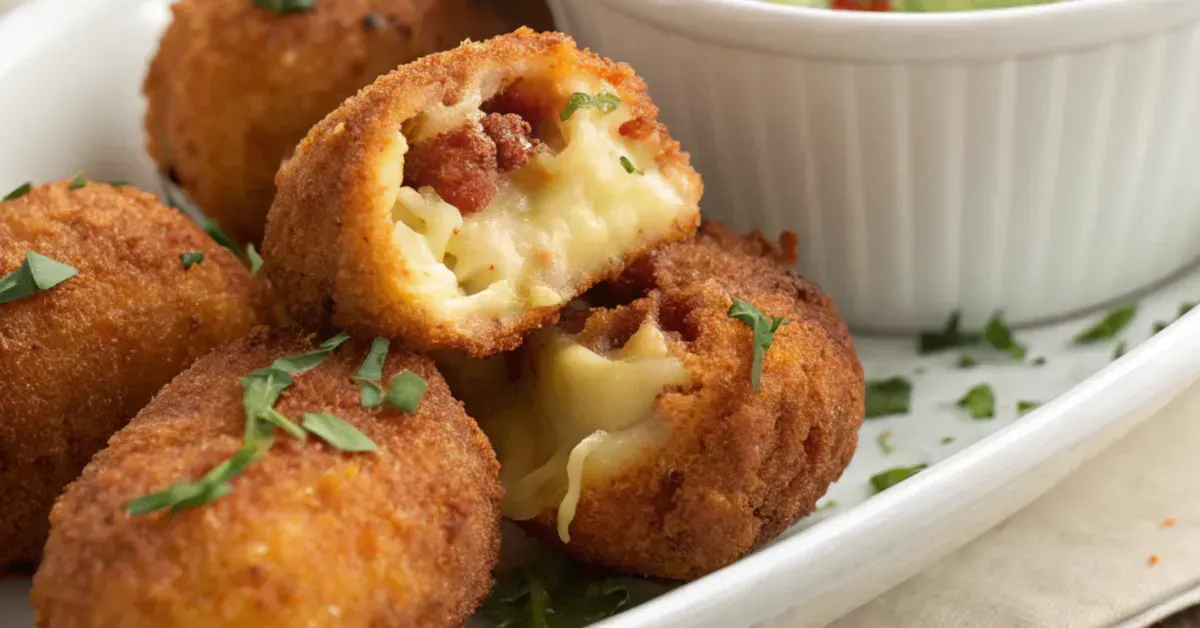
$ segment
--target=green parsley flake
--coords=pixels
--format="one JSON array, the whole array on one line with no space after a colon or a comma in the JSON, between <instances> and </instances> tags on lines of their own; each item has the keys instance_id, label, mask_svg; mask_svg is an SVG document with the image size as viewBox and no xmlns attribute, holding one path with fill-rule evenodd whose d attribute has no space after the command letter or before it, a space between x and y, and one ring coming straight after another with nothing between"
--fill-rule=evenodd
<instances>
[{"instance_id":1,"label":"green parsley flake","mask_svg":"<svg viewBox=\"0 0 1200 628\"><path fill-rule=\"evenodd\" d=\"M887 470L870 477L870 482L876 494L888 489L908 479L927 468L928 464L920 464L910 467L898 467Z\"/></svg>"},{"instance_id":2,"label":"green parsley flake","mask_svg":"<svg viewBox=\"0 0 1200 628\"><path fill-rule=\"evenodd\" d=\"M351 424L336 416L326 413L305 413L301 424L304 429L320 438L333 447L342 451L351 452L368 452L377 450L376 444Z\"/></svg>"},{"instance_id":3,"label":"green parsley flake","mask_svg":"<svg viewBox=\"0 0 1200 628\"><path fill-rule=\"evenodd\" d=\"M644 172L642 170L635 168L629 158L625 156L621 156L619 160L623 168L627 173L640 175L644 175Z\"/></svg>"},{"instance_id":4,"label":"green parsley flake","mask_svg":"<svg viewBox=\"0 0 1200 628\"><path fill-rule=\"evenodd\" d=\"M921 333L918 339L918 352L922 354L934 353L957 347L976 345L982 340L982 334L967 332L961 332L959 328L961 316L960 312L956 311L950 315L943 331L927 332Z\"/></svg>"},{"instance_id":5,"label":"green parsley flake","mask_svg":"<svg viewBox=\"0 0 1200 628\"><path fill-rule=\"evenodd\" d=\"M246 257L249 263L250 272L252 276L257 276L263 265L263 260L256 250L253 244L251 243L246 245Z\"/></svg>"},{"instance_id":6,"label":"green parsley flake","mask_svg":"<svg viewBox=\"0 0 1200 628\"><path fill-rule=\"evenodd\" d=\"M199 480L180 482L160 491L143 496L128 503L126 507L130 514L136 516L167 508L173 514L182 510L204 505L231 493L233 489L229 482L260 458L272 446L269 441L261 441L257 443L245 445L230 458L217 465Z\"/></svg>"},{"instance_id":7,"label":"green parsley flake","mask_svg":"<svg viewBox=\"0 0 1200 628\"><path fill-rule=\"evenodd\" d=\"M1039 356L1031 361L1031 364L1035 366L1042 366L1046 364L1047 358Z\"/></svg>"},{"instance_id":8,"label":"green parsley flake","mask_svg":"<svg viewBox=\"0 0 1200 628\"><path fill-rule=\"evenodd\" d=\"M752 330L753 338L753 360L751 372L751 378L752 388L756 391L760 389L764 356L773 343L776 331L783 325L791 321L784 317L775 318L766 316L763 312L749 302L734 298L731 306L727 313L728 317L739 320Z\"/></svg>"},{"instance_id":9,"label":"green parsley flake","mask_svg":"<svg viewBox=\"0 0 1200 628\"><path fill-rule=\"evenodd\" d=\"M188 251L180 254L180 259L185 269L189 269L194 265L203 261L205 254L201 251Z\"/></svg>"},{"instance_id":10,"label":"green parsley flake","mask_svg":"<svg viewBox=\"0 0 1200 628\"><path fill-rule=\"evenodd\" d=\"M1036 409L1042 405L1042 403L1035 401L1019 400L1017 403L1017 408L1018 416L1021 416Z\"/></svg>"},{"instance_id":11,"label":"green parsley flake","mask_svg":"<svg viewBox=\"0 0 1200 628\"><path fill-rule=\"evenodd\" d=\"M575 112L582 108L594 109L604 114L610 113L616 110L620 104L620 100L615 94L604 92L594 96L579 91L571 95L560 114L560 121L564 122L570 119Z\"/></svg>"},{"instance_id":12,"label":"green parsley flake","mask_svg":"<svg viewBox=\"0 0 1200 628\"><path fill-rule=\"evenodd\" d=\"M315 0L254 0L254 5L278 14L284 14L294 12L303 12L315 10Z\"/></svg>"},{"instance_id":13,"label":"green parsley flake","mask_svg":"<svg viewBox=\"0 0 1200 628\"><path fill-rule=\"evenodd\" d=\"M27 251L24 263L15 270L0 278L0 304L8 303L49 289L78 274L75 268L31 251Z\"/></svg>"},{"instance_id":14,"label":"green parsley flake","mask_svg":"<svg viewBox=\"0 0 1200 628\"><path fill-rule=\"evenodd\" d=\"M1011 331L1004 323L1001 316L998 312L987 323L984 333L984 339L992 348L1008 353L1013 359L1022 360L1026 357L1026 348L1018 344L1014 339Z\"/></svg>"},{"instance_id":15,"label":"green parsley flake","mask_svg":"<svg viewBox=\"0 0 1200 628\"><path fill-rule=\"evenodd\" d=\"M535 562L520 568L497 574L497 582L479 612L498 628L566 628L592 624L649 600L670 590L673 586L642 578L608 575L565 558L542 556Z\"/></svg>"},{"instance_id":16,"label":"green parsley flake","mask_svg":"<svg viewBox=\"0 0 1200 628\"><path fill-rule=\"evenodd\" d=\"M377 382L382 379L382 368L388 352L390 343L387 338L378 337L373 340L369 351L363 363L355 374L352 379L360 385L360 398L362 406L366 408L374 408L382 404L385 396L382 388Z\"/></svg>"},{"instance_id":17,"label":"green parsley flake","mask_svg":"<svg viewBox=\"0 0 1200 628\"><path fill-rule=\"evenodd\" d=\"M960 369L967 369L975 367L979 364L978 360L969 354L962 354L959 359L957 365Z\"/></svg>"},{"instance_id":18,"label":"green parsley flake","mask_svg":"<svg viewBox=\"0 0 1200 628\"><path fill-rule=\"evenodd\" d=\"M120 180L111 180L107 182L111 187L118 188L124 187L129 185L128 181Z\"/></svg>"},{"instance_id":19,"label":"green parsley flake","mask_svg":"<svg viewBox=\"0 0 1200 628\"><path fill-rule=\"evenodd\" d=\"M77 173L68 186L68 190L76 190L85 187L88 183L83 173Z\"/></svg>"},{"instance_id":20,"label":"green parsley flake","mask_svg":"<svg viewBox=\"0 0 1200 628\"><path fill-rule=\"evenodd\" d=\"M10 201L21 197L29 193L32 188L32 182L27 182L22 184L3 197L2 201Z\"/></svg>"},{"instance_id":21,"label":"green parsley flake","mask_svg":"<svg viewBox=\"0 0 1200 628\"><path fill-rule=\"evenodd\" d=\"M865 395L865 418L870 419L886 416L909 413L913 386L910 381L903 377L894 377L889 380L867 381Z\"/></svg>"},{"instance_id":22,"label":"green parsley flake","mask_svg":"<svg viewBox=\"0 0 1200 628\"><path fill-rule=\"evenodd\" d=\"M956 439L950 436L946 436L941 439L940 442L941 445L948 445L954 443Z\"/></svg>"},{"instance_id":23,"label":"green parsley flake","mask_svg":"<svg viewBox=\"0 0 1200 628\"><path fill-rule=\"evenodd\" d=\"M418 375L408 370L404 370L391 378L385 398L386 402L392 407L411 415L415 414L420 403L427 389L427 382Z\"/></svg>"},{"instance_id":24,"label":"green parsley flake","mask_svg":"<svg viewBox=\"0 0 1200 628\"><path fill-rule=\"evenodd\" d=\"M1132 303L1120 307L1111 311L1099 322L1095 326L1080 333L1074 339L1074 343L1078 345L1091 344L1107 341L1115 337L1133 320L1137 312L1137 303Z\"/></svg>"},{"instance_id":25,"label":"green parsley flake","mask_svg":"<svg viewBox=\"0 0 1200 628\"><path fill-rule=\"evenodd\" d=\"M1127 350L1127 344L1125 340L1120 340L1117 344L1114 349L1114 351L1112 359L1115 360L1119 359L1125 355Z\"/></svg>"},{"instance_id":26,"label":"green parsley flake","mask_svg":"<svg viewBox=\"0 0 1200 628\"><path fill-rule=\"evenodd\" d=\"M974 420L982 420L994 418L995 414L995 397L994 392L988 384L980 384L970 389L957 403L958 407L966 408Z\"/></svg>"},{"instance_id":27,"label":"green parsley flake","mask_svg":"<svg viewBox=\"0 0 1200 628\"><path fill-rule=\"evenodd\" d=\"M836 508L838 505L837 501L831 499L822 504L817 506L814 512L817 513L825 512Z\"/></svg>"},{"instance_id":28,"label":"green parsley flake","mask_svg":"<svg viewBox=\"0 0 1200 628\"><path fill-rule=\"evenodd\" d=\"M1156 321L1152 327L1152 335L1155 335L1167 328L1171 323L1164 321Z\"/></svg>"},{"instance_id":29,"label":"green parsley flake","mask_svg":"<svg viewBox=\"0 0 1200 628\"><path fill-rule=\"evenodd\" d=\"M1178 316L1181 318L1187 314L1196 307L1196 303L1190 302L1184 302L1179 305Z\"/></svg>"},{"instance_id":30,"label":"green parsley flake","mask_svg":"<svg viewBox=\"0 0 1200 628\"><path fill-rule=\"evenodd\" d=\"M876 440L877 443L881 449L885 454L890 454L894 452L896 448L893 439L893 433L889 430L885 430L880 433Z\"/></svg>"}]
</instances>

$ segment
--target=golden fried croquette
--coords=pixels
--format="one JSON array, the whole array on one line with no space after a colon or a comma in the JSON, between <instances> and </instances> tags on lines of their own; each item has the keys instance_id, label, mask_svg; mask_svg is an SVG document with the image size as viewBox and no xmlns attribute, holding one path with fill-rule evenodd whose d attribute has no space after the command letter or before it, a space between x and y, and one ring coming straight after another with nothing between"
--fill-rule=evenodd
<instances>
[{"instance_id":1,"label":"golden fried croquette","mask_svg":"<svg viewBox=\"0 0 1200 628\"><path fill-rule=\"evenodd\" d=\"M273 448L231 481L232 492L206 504L172 514L167 509L133 517L125 508L130 501L184 479L198 478L241 448L245 418L240 377L283 357L312 350L312 344L294 330L259 332L213 353L171 383L96 456L53 508L51 536L31 594L39 627L158 626L260 627L265 626L460 626L488 592L499 549L499 467L485 437L451 394L430 360L394 346L382 368L386 379L407 368L429 383L415 415L363 408L352 376L367 354L365 344L348 342L311 371L298 375L274 408L299 424L302 413L329 412L352 424L378 446L377 452L342 453L310 435L304 443L278 432Z\"/></svg>"},{"instance_id":2,"label":"golden fried croquette","mask_svg":"<svg viewBox=\"0 0 1200 628\"><path fill-rule=\"evenodd\" d=\"M582 560L625 571L672 579L693 579L728 564L771 539L808 512L850 462L864 411L864 377L849 335L828 297L809 281L784 271L772 258L782 254L759 236L739 237L716 225L708 225L694 242L670 246L633 266L615 287L638 292L636 300L621 306L573 310L558 327L537 331L521 350L519 371L498 357L489 359L502 392L485 404L468 395L468 409L481 420L499 455L506 494L501 512ZM764 356L760 390L752 388L753 336L750 326L728 315L734 297L750 302L771 317L787 317ZM487 364L476 363L454 373L477 388L486 378Z\"/></svg>"},{"instance_id":3,"label":"golden fried croquette","mask_svg":"<svg viewBox=\"0 0 1200 628\"><path fill-rule=\"evenodd\" d=\"M20 269L30 251L76 268L78 274L49 289L0 305L0 489L0 568L37 560L46 537L50 508L64 486L78 475L90 457L168 381L212 348L240 337L256 325L273 320L269 288L263 279L253 278L237 258L176 211L162 205L154 196L138 189L91 182L76 190L62 182L38 187L23 196L0 204L0 277ZM180 254L199 251L204 258L185 269Z\"/></svg>"},{"instance_id":4,"label":"golden fried croquette","mask_svg":"<svg viewBox=\"0 0 1200 628\"><path fill-rule=\"evenodd\" d=\"M146 123L151 154L161 171L175 180L201 208L239 241L261 241L266 214L275 192L273 179L277 169L313 124L348 97L386 71L427 54L453 47L466 38L483 39L526 24L540 29L552 26L543 0L507 0L487 3L476 0L317 0L312 10L278 14L250 0L182 0L172 7L173 19L151 64L144 87L148 103Z\"/></svg>"},{"instance_id":5,"label":"golden fried croquette","mask_svg":"<svg viewBox=\"0 0 1200 628\"><path fill-rule=\"evenodd\" d=\"M579 50L566 34L522 31L426 57L379 79L315 126L276 178L279 190L269 217L264 249L268 272L297 321L313 329L344 328L358 334L398 337L417 349L458 349L480 357L518 346L523 333L554 320L565 304L596 282L618 274L629 261L666 242L684 240L696 229L702 184L678 145L659 122L643 81L628 67Z\"/></svg>"}]
</instances>

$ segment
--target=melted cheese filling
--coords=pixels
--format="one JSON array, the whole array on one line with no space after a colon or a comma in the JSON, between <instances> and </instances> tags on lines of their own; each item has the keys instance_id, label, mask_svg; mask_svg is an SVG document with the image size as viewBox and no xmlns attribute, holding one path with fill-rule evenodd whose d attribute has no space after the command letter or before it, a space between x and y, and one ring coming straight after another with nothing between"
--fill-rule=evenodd
<instances>
[{"instance_id":1,"label":"melted cheese filling","mask_svg":"<svg viewBox=\"0 0 1200 628\"><path fill-rule=\"evenodd\" d=\"M647 322L618 350L606 355L594 352L555 329L540 330L528 340L523 375L514 387L503 377L503 357L449 367L463 376L458 380L481 392L486 387L496 392L477 398L491 401L472 409L496 449L501 466L501 481L507 491L501 506L502 515L517 520L531 519L548 510L558 508L558 532L563 542L569 542L569 528L583 490L590 483L604 480L667 439L667 424L654 419L656 399L665 389L688 385L692 378L681 362L670 354L663 333L651 322ZM496 370L490 378L482 373L489 368Z\"/></svg>"},{"instance_id":2,"label":"melted cheese filling","mask_svg":"<svg viewBox=\"0 0 1200 628\"><path fill-rule=\"evenodd\" d=\"M619 134L619 126L631 117L625 104L607 114L581 107L565 123L555 119L564 142L560 151L539 151L519 170L503 175L498 194L486 208L464 218L455 207L443 201L434 189L401 187L391 213L395 224L394 239L408 268L398 276L410 293L438 318L457 323L476 316L499 320L522 315L528 308L560 305L574 297L580 281L621 260L627 250L642 240L666 235L684 204L680 191L656 167L653 154ZM483 117L476 100L447 107L439 105L427 113L409 139L416 143L459 124ZM604 84L581 77L568 91L596 93L613 90ZM627 172L620 159L624 157L643 175ZM402 139L402 153L409 144Z\"/></svg>"}]
</instances>

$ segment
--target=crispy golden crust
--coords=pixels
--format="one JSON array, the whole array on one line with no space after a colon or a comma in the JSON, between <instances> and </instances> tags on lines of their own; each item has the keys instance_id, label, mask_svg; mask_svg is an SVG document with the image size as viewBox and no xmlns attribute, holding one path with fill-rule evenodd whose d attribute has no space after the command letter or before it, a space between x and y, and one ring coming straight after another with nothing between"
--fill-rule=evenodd
<instances>
[{"instance_id":1,"label":"crispy golden crust","mask_svg":"<svg viewBox=\"0 0 1200 628\"><path fill-rule=\"evenodd\" d=\"M561 546L580 559L624 571L675 579L693 579L719 568L768 541L815 508L815 502L840 475L853 456L864 411L864 377L849 335L829 298L809 281L786 272L771 259L781 252L757 235L741 237L710 223L693 243L669 246L630 270L622 279L627 288L637 286L645 296L624 307L593 310L575 339L596 350L618 347L648 318L655 319L668 335L670 349L692 373L693 387L660 395L656 413L671 427L670 443L616 477L587 479L571 529L571 542L563 547L557 536L555 510L524 524L546 541ZM792 322L780 328L765 359L760 391L751 389L752 335L748 326L726 315L734 296L752 302L770 316L788 316Z\"/></svg>"},{"instance_id":2,"label":"crispy golden crust","mask_svg":"<svg viewBox=\"0 0 1200 628\"><path fill-rule=\"evenodd\" d=\"M384 368L385 379L406 368L421 376L430 384L416 415L363 409L351 377L366 355L366 344L347 343L315 369L298 376L275 408L298 422L304 412L330 412L351 423L379 445L379 452L347 454L335 451L313 436L303 443L279 433L275 446L257 463L232 481L234 492L204 506L171 515L163 511L133 518L124 511L126 502L185 478L197 478L241 447L244 418L240 377L283 356L311 350L313 345L294 330L259 332L207 356L165 388L91 463L57 503L52 514L53 530L31 594L39 626L225 626L460 626L488 592L499 549L499 467L483 433L465 413L429 360L393 346Z\"/></svg>"},{"instance_id":3,"label":"crispy golden crust","mask_svg":"<svg viewBox=\"0 0 1200 628\"><path fill-rule=\"evenodd\" d=\"M438 322L406 296L395 269L401 268L400 253L393 243L393 223L390 210L401 182L402 149L395 137L402 124L435 103L457 104L489 73L502 76L498 90L519 80L519 69L535 61L546 61L556 74L580 71L592 74L613 85L622 102L648 130L640 140L653 149L659 169L686 182L692 197L667 241L682 240L694 232L699 220L697 204L703 186L678 144L656 120L657 110L647 93L645 83L629 67L578 49L568 35L522 30L481 43L466 43L454 50L425 57L381 78L316 125L277 175L278 192L270 214L264 248L268 274L286 300L293 319L312 329L344 328L359 334L398 337L417 349L458 349L480 357L519 346L523 333L556 320L561 306L530 308L523 316L510 320L476 320L468 327ZM627 264L662 243L647 241L625 252L623 259L577 285L578 294L597 282L618 274ZM570 94L564 92L550 110L557 113Z\"/></svg>"},{"instance_id":4,"label":"crispy golden crust","mask_svg":"<svg viewBox=\"0 0 1200 628\"><path fill-rule=\"evenodd\" d=\"M117 188L94 182L74 191L63 182L40 186L19 199L0 203L0 277L20 267L29 249L77 268L78 275L46 291L0 306L0 489L0 565L37 560L48 530L47 518L53 501L108 438L139 411L160 387L210 349L240 337L257 324L272 321L269 288L264 280L252 278L237 258L152 195L130 187ZM183 251L202 251L203 261L185 270L179 256Z\"/></svg>"},{"instance_id":5,"label":"crispy golden crust","mask_svg":"<svg viewBox=\"0 0 1200 628\"><path fill-rule=\"evenodd\" d=\"M493 3L464 0L320 0L313 11L278 15L247 0L184 0L172 6L173 20L150 67L144 87L148 102L146 123L150 152L163 173L174 177L201 207L238 240L258 242L262 237L266 214L275 192L273 180L277 168L314 123L380 74L423 55L453 47L466 38L486 38L525 24L545 28L550 24L543 0Z\"/></svg>"}]
</instances>

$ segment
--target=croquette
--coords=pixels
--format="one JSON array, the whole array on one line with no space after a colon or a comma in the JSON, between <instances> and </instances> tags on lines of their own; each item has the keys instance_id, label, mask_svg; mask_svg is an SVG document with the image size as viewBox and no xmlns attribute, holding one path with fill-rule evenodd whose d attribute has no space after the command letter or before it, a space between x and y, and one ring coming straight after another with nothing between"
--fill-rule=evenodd
<instances>
[{"instance_id":1,"label":"croquette","mask_svg":"<svg viewBox=\"0 0 1200 628\"><path fill-rule=\"evenodd\" d=\"M268 8L272 3L247 0L182 0L172 7L173 20L163 36L143 87L148 103L146 122L150 152L162 173L177 182L200 207L238 241L259 243L274 192L274 173L314 123L381 74L424 55L456 46L466 38L480 39L507 32L521 25L550 29L551 21L543 0L507 0L494 2L475 0L317 0L311 9L278 13Z\"/></svg>"},{"instance_id":2,"label":"croquette","mask_svg":"<svg viewBox=\"0 0 1200 628\"><path fill-rule=\"evenodd\" d=\"M40 185L19 198L0 203L0 276L20 277L28 256L41 256L76 269L77 273L51 288L0 304L0 492L0 568L18 571L38 558L48 531L48 516L55 498L116 430L132 418L165 383L211 349L242 336L256 325L274 320L271 297L266 280L252 277L240 261L176 211L161 204L153 195L131 187L81 180ZM194 262L187 268L180 257L185 253Z\"/></svg>"},{"instance_id":3,"label":"croquette","mask_svg":"<svg viewBox=\"0 0 1200 628\"><path fill-rule=\"evenodd\" d=\"M518 346L524 333L556 320L564 305L598 281L615 276L631 261L660 245L689 238L698 225L702 181L658 117L643 80L628 66L579 50L568 35L521 31L423 58L382 77L316 125L277 175L278 193L270 213L264 247L267 273L285 300L294 319L311 329L343 328L356 334L395 337L420 350L450 349L482 357Z\"/></svg>"},{"instance_id":4,"label":"croquette","mask_svg":"<svg viewBox=\"0 0 1200 628\"><path fill-rule=\"evenodd\" d=\"M787 253L756 235L740 237L717 225L706 225L694 242L671 245L632 266L604 297L633 300L619 305L572 308L557 327L538 330L516 355L466 363L451 359L446 370L454 385L466 384L468 407L497 447L506 494L501 512L581 560L626 572L679 580L696 578L728 564L770 540L809 512L851 461L864 412L864 379L850 336L829 298L809 281L787 272L776 261ZM755 335L748 323L729 315L736 298L756 306L777 328L763 358L760 383L756 391L753 372ZM485 402L477 402L489 379L493 382Z\"/></svg>"},{"instance_id":5,"label":"croquette","mask_svg":"<svg viewBox=\"0 0 1200 628\"><path fill-rule=\"evenodd\" d=\"M488 592L498 554L500 530L498 464L485 436L451 394L430 360L393 345L382 367L383 380L408 369L429 385L413 416L394 409L364 409L358 387L351 379L368 353L364 342L346 342L312 370L293 376L294 384L284 391L274 410L298 423L304 413L329 413L341 418L375 443L375 452L341 452L311 435L303 442L277 431L273 445L230 483L230 492L207 503L173 513L166 509L134 516L126 508L131 501L182 480L198 478L240 450L246 421L240 378L280 358L313 350L313 344L295 329L262 330L210 354L172 382L98 454L57 503L51 516L53 527L31 594L39 627L139 626L306 627L461 626Z\"/></svg>"}]
</instances>

